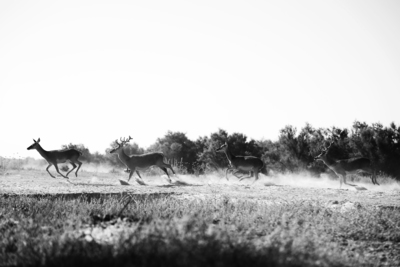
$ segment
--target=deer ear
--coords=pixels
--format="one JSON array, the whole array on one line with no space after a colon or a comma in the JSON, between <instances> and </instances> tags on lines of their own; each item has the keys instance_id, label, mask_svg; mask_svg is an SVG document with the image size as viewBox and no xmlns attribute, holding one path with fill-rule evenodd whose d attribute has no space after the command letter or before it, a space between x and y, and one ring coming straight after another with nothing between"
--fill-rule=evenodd
<instances>
[{"instance_id":1,"label":"deer ear","mask_svg":"<svg viewBox=\"0 0 400 267\"><path fill-rule=\"evenodd\" d=\"M34 139L33 138L34 143L36 143L38 142Z\"/></svg>"},{"instance_id":2,"label":"deer ear","mask_svg":"<svg viewBox=\"0 0 400 267\"><path fill-rule=\"evenodd\" d=\"M40 138L38 138L37 143L41 142L40 141Z\"/></svg>"}]
</instances>

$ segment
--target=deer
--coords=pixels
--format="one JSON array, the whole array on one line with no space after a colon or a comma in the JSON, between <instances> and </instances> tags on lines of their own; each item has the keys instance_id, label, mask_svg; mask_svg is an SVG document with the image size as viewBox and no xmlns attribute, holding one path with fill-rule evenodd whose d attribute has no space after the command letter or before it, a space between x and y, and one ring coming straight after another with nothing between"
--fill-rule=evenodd
<instances>
[{"instance_id":1,"label":"deer","mask_svg":"<svg viewBox=\"0 0 400 267\"><path fill-rule=\"evenodd\" d=\"M34 143L26 149L29 150L36 149L39 153L49 164L46 170L52 178L56 178L50 173L49 168L53 165L58 173L63 177L69 180L68 175L76 168L76 164L79 164L78 168L75 173L76 177L79 170L82 164L78 159L83 153L75 149L58 150L48 151L44 150L39 143L40 143L40 138L37 140L33 139ZM57 163L64 163L69 162L73 167L65 176L60 172Z\"/></svg>"},{"instance_id":2,"label":"deer","mask_svg":"<svg viewBox=\"0 0 400 267\"><path fill-rule=\"evenodd\" d=\"M139 177L142 178L140 175L139 170L145 170L153 166L157 166L166 173L169 182L171 183L171 179L168 173L167 168L171 170L174 175L176 175L170 164L164 163L165 155L161 152L153 152L140 155L133 155L127 156L123 149L124 145L132 139L130 135L128 139L124 138L124 139L120 138L120 144L116 138L115 142L118 146L109 151L110 154L117 154L120 161L126 166L127 170L129 169L129 174L128 183L135 171Z\"/></svg>"},{"instance_id":3,"label":"deer","mask_svg":"<svg viewBox=\"0 0 400 267\"><path fill-rule=\"evenodd\" d=\"M355 186L357 185L347 183L346 178L346 174L356 173L362 171L370 174L373 185L379 185L376 179L376 175L373 169L371 162L368 158L362 157L355 157L347 159L338 160L333 158L329 156L329 150L333 142L332 140L327 148L323 148L321 153L313 159L316 161L321 161L339 177L340 183L340 189L343 183L350 186Z\"/></svg>"},{"instance_id":4,"label":"deer","mask_svg":"<svg viewBox=\"0 0 400 267\"><path fill-rule=\"evenodd\" d=\"M233 171L233 175L240 179L239 181L252 177L253 172L255 176L254 184L258 180L259 176L258 176L261 171L264 167L264 162L260 158L253 156L237 156L233 155L230 151L227 143L226 142L218 148L215 152L224 152L229 162L229 166L226 171L226 178L229 182L228 175L228 171ZM247 177L240 177L235 174L241 171L249 172L250 175Z\"/></svg>"}]
</instances>

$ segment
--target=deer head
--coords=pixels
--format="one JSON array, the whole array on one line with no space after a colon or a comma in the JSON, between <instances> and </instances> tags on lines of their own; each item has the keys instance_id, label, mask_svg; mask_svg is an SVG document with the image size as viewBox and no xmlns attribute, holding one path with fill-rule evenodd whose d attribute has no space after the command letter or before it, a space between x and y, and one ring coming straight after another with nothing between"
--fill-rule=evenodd
<instances>
[{"instance_id":1,"label":"deer head","mask_svg":"<svg viewBox=\"0 0 400 267\"><path fill-rule=\"evenodd\" d=\"M228 146L228 145L225 141L225 143L215 150L215 152L225 152Z\"/></svg>"},{"instance_id":2,"label":"deer head","mask_svg":"<svg viewBox=\"0 0 400 267\"><path fill-rule=\"evenodd\" d=\"M334 141L340 138L343 139L343 138L345 131L346 130L342 130L339 134L335 133L337 132L335 127L334 126L332 130L328 129L328 130L331 134L331 136L327 138L331 139L331 140L328 147L324 147L322 148L322 152L317 156L313 159L316 160L320 160L325 159L322 157L326 156L329 150L329 149Z\"/></svg>"},{"instance_id":3,"label":"deer head","mask_svg":"<svg viewBox=\"0 0 400 267\"><path fill-rule=\"evenodd\" d=\"M115 153L122 148L124 148L122 147L132 139L130 135L128 139L124 138L123 140L121 136L120 141L121 143L118 142L118 139L115 140L115 142L117 145L117 147L109 151L111 152L108 153Z\"/></svg>"},{"instance_id":4,"label":"deer head","mask_svg":"<svg viewBox=\"0 0 400 267\"><path fill-rule=\"evenodd\" d=\"M40 139L39 137L37 141L34 139L33 138L34 143L26 149L28 150L35 149L39 146Z\"/></svg>"},{"instance_id":5,"label":"deer head","mask_svg":"<svg viewBox=\"0 0 400 267\"><path fill-rule=\"evenodd\" d=\"M330 142L328 147L324 147L322 148L322 152L313 159L316 161L320 160L324 159L324 158L327 154L331 146L334 141L333 140Z\"/></svg>"}]
</instances>

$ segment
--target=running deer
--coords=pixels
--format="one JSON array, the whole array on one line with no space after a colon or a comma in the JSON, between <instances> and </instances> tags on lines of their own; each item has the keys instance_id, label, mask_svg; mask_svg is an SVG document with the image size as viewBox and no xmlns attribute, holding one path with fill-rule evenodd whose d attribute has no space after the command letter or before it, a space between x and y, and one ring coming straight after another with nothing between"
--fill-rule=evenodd
<instances>
[{"instance_id":1,"label":"running deer","mask_svg":"<svg viewBox=\"0 0 400 267\"><path fill-rule=\"evenodd\" d=\"M217 152L224 152L228 160L230 165L226 171L226 179L229 180L227 175L229 171L234 171L232 174L236 176L241 181L244 179L250 178L252 177L251 173L253 172L255 176L255 179L253 183L257 181L259 177L259 173L260 173L264 166L264 162L259 158L252 156L237 156L233 155L230 151L227 143L226 142L215 151ZM249 172L250 175L247 177L239 177L235 174L241 171Z\"/></svg>"},{"instance_id":2,"label":"running deer","mask_svg":"<svg viewBox=\"0 0 400 267\"><path fill-rule=\"evenodd\" d=\"M340 189L343 183L350 186L355 186L357 185L347 183L346 179L346 175L353 173L363 172L367 173L371 175L371 179L373 184L379 185L376 179L376 175L371 163L371 161L367 158L361 157L357 157L346 159L338 160L333 158L329 156L329 150L333 142L332 140L327 148L323 148L321 153L313 159L321 161L335 173L339 177L340 181Z\"/></svg>"},{"instance_id":3,"label":"running deer","mask_svg":"<svg viewBox=\"0 0 400 267\"><path fill-rule=\"evenodd\" d=\"M171 180L167 170L168 167L174 175L175 173L170 165L164 162L165 155L161 152L156 152L148 153L140 155L133 155L127 156L122 147L132 139L129 135L129 139L125 139L120 138L121 143L118 143L118 140L114 140L117 145L118 146L110 151L111 154L116 153L121 162L129 169L129 176L128 181L130 180L134 172L136 171L137 175L141 178L139 171L145 170L153 166L157 166L164 171L167 175L169 181L171 184Z\"/></svg>"},{"instance_id":4,"label":"running deer","mask_svg":"<svg viewBox=\"0 0 400 267\"><path fill-rule=\"evenodd\" d=\"M83 153L75 149L58 150L48 151L44 150L39 143L40 141L40 137L37 141L33 139L34 143L26 149L29 150L36 149L39 153L49 164L46 170L52 178L56 178L49 171L49 169L53 164L58 174L67 179L70 172L72 172L76 167L75 163L79 165L75 173L76 177L79 170L82 164L78 159ZM58 168L58 163L64 163L69 162L74 167L65 175L61 174Z\"/></svg>"}]
</instances>

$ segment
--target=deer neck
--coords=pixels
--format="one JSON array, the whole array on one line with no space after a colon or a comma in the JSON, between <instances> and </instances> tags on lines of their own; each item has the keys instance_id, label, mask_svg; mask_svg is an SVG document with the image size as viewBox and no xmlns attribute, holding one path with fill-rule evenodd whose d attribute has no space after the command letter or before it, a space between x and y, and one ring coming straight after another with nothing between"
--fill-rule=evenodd
<instances>
[{"instance_id":1,"label":"deer neck","mask_svg":"<svg viewBox=\"0 0 400 267\"><path fill-rule=\"evenodd\" d=\"M232 154L228 148L226 148L225 153L230 164L232 164L232 160L234 160L235 156Z\"/></svg>"},{"instance_id":2,"label":"deer neck","mask_svg":"<svg viewBox=\"0 0 400 267\"><path fill-rule=\"evenodd\" d=\"M39 143L35 148L39 153L41 156L47 160L48 156L48 151L44 150L40 145Z\"/></svg>"},{"instance_id":3,"label":"deer neck","mask_svg":"<svg viewBox=\"0 0 400 267\"><path fill-rule=\"evenodd\" d=\"M325 164L328 166L331 166L335 164L336 162L337 161L332 158L328 156L328 153L326 154L325 155L321 157L321 159L324 163Z\"/></svg>"},{"instance_id":4,"label":"deer neck","mask_svg":"<svg viewBox=\"0 0 400 267\"><path fill-rule=\"evenodd\" d=\"M122 147L118 152L118 157L121 161L123 163L127 166L129 159L128 154L127 156L123 149Z\"/></svg>"}]
</instances>

